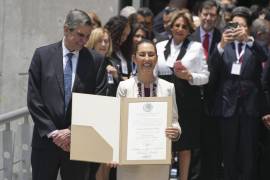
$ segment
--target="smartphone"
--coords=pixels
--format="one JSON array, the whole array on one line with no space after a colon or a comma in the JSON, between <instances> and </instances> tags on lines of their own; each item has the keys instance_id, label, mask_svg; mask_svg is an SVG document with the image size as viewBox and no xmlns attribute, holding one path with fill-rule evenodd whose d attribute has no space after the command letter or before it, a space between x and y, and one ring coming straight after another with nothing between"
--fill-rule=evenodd
<instances>
[{"instance_id":1,"label":"smartphone","mask_svg":"<svg viewBox=\"0 0 270 180\"><path fill-rule=\"evenodd\" d=\"M225 25L225 30L230 29L232 30L238 27L238 23L236 22L228 22L226 26Z\"/></svg>"}]
</instances>

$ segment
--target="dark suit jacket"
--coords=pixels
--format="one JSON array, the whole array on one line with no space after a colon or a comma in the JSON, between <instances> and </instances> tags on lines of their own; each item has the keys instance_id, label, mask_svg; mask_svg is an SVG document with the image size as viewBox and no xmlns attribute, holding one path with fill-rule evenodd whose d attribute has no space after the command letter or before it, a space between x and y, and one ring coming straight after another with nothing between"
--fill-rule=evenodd
<instances>
[{"instance_id":1,"label":"dark suit jacket","mask_svg":"<svg viewBox=\"0 0 270 180\"><path fill-rule=\"evenodd\" d=\"M62 41L51 45L37 48L33 56L29 71L29 76L27 100L28 108L34 122L34 128L32 144L33 147L49 147L53 144L51 140L47 138L47 135L54 130L68 128L71 124L71 101L66 112L64 110L64 90L63 67ZM77 69L72 92L87 93L91 94L95 92L96 84L96 67L94 63L92 53L85 48L82 48L79 53Z\"/></svg>"},{"instance_id":2,"label":"dark suit jacket","mask_svg":"<svg viewBox=\"0 0 270 180\"><path fill-rule=\"evenodd\" d=\"M121 62L116 59L111 58L109 57L105 57L105 59L101 65L97 74L97 82L98 86L96 88L96 94L101 95L112 96L116 96L116 93L119 82L122 80L122 77L120 72L118 72L118 78L113 78L114 82L113 84L109 84L108 81L108 74L106 68L109 64L110 65L114 67L118 70L118 67L120 67Z\"/></svg>"},{"instance_id":3,"label":"dark suit jacket","mask_svg":"<svg viewBox=\"0 0 270 180\"><path fill-rule=\"evenodd\" d=\"M224 49L224 53L220 55L217 48L214 51L209 60L209 67L212 74L210 76L211 80L216 87L217 94L215 98L215 103L213 113L215 116L226 117L231 117L236 112L240 105L248 116L257 117L267 114L267 111L265 97L263 92L261 83L262 67L262 62L266 60L267 57L262 48L255 41L252 47L246 46L245 52L243 56L243 61L240 75L232 75L231 72L232 65L236 60L235 47L234 43L226 45Z\"/></svg>"},{"instance_id":4,"label":"dark suit jacket","mask_svg":"<svg viewBox=\"0 0 270 180\"><path fill-rule=\"evenodd\" d=\"M221 35L220 31L216 28L214 28L212 41L210 47L209 51L209 55L211 55L213 52L215 48L221 39ZM200 31L200 27L197 27L195 31L190 37L193 41L201 42Z\"/></svg>"},{"instance_id":5,"label":"dark suit jacket","mask_svg":"<svg viewBox=\"0 0 270 180\"><path fill-rule=\"evenodd\" d=\"M210 115L211 110L213 107L213 103L215 95L215 91L213 89L213 83L211 80L211 72L209 68L210 74L210 76L208 84L204 85L201 90L201 94L203 98L203 108L205 114ZM213 37L210 46L208 59L210 57L217 45L220 41L221 39L221 35L220 31L216 28L214 28L213 35ZM193 41L201 42L200 31L200 27L198 27L195 31L190 37Z\"/></svg>"}]
</instances>

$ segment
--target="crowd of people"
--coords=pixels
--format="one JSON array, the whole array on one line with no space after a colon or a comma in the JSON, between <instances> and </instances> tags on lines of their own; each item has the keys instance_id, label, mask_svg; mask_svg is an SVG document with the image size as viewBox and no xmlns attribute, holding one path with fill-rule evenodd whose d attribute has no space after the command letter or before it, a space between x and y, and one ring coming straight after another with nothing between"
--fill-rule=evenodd
<instances>
[{"instance_id":1,"label":"crowd of people","mask_svg":"<svg viewBox=\"0 0 270 180\"><path fill-rule=\"evenodd\" d=\"M172 150L177 157L178 163L179 180L269 180L270 150L270 7L261 7L255 4L250 7L237 6L236 2L232 0L208 0L201 2L196 13L186 8L186 1L172 0L156 17L148 7L136 9L130 5L121 10L119 15L111 17L103 26L96 12L87 13L77 9L71 10L66 17L63 30L64 36L60 42L36 49L29 69L28 100L28 107L34 123L34 128L31 159L33 176L33 180L56 180L59 169L62 180L72 180L76 179L85 180L145 180L156 179L165 180L169 178L170 166L164 165L118 166L114 163L108 164L100 164L89 162L73 161L69 159L71 114L71 93L75 92L120 97L152 97L173 96L173 120L171 126L163 130L166 136L172 140Z\"/></svg>"}]
</instances>

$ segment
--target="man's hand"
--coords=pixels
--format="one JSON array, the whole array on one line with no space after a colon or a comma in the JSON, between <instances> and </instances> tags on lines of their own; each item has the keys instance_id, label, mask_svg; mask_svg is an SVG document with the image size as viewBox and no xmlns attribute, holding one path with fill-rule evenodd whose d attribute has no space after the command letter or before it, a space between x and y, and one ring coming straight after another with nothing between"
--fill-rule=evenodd
<instances>
[{"instance_id":1,"label":"man's hand","mask_svg":"<svg viewBox=\"0 0 270 180\"><path fill-rule=\"evenodd\" d=\"M247 41L249 37L247 32L244 27L239 27L235 29L233 35L235 38L236 39L242 42L246 42Z\"/></svg>"},{"instance_id":2,"label":"man's hand","mask_svg":"<svg viewBox=\"0 0 270 180\"><path fill-rule=\"evenodd\" d=\"M61 129L63 130L58 130L58 132L52 136L53 142L58 146L63 149L63 150L68 152L70 149L70 136L71 134L70 129Z\"/></svg>"},{"instance_id":3,"label":"man's hand","mask_svg":"<svg viewBox=\"0 0 270 180\"><path fill-rule=\"evenodd\" d=\"M221 48L222 48L223 50L226 45L227 44L228 44L234 41L235 39L236 34L235 34L234 30L230 29L228 29L224 31L222 35L222 37L220 43Z\"/></svg>"},{"instance_id":4,"label":"man's hand","mask_svg":"<svg viewBox=\"0 0 270 180\"><path fill-rule=\"evenodd\" d=\"M262 119L265 126L269 129L270 129L270 114L268 114L264 116L263 115Z\"/></svg>"}]
</instances>

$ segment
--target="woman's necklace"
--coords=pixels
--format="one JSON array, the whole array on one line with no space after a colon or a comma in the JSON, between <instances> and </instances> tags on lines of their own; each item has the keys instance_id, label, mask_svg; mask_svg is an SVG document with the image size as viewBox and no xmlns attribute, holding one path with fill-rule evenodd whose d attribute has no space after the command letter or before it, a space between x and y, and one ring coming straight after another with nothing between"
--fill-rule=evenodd
<instances>
[{"instance_id":1,"label":"woman's necklace","mask_svg":"<svg viewBox=\"0 0 270 180\"><path fill-rule=\"evenodd\" d=\"M145 97L145 90L144 83L140 82L137 78L138 95L138 97ZM153 83L150 83L150 97L156 97L157 95L157 84L155 80Z\"/></svg>"}]
</instances>

